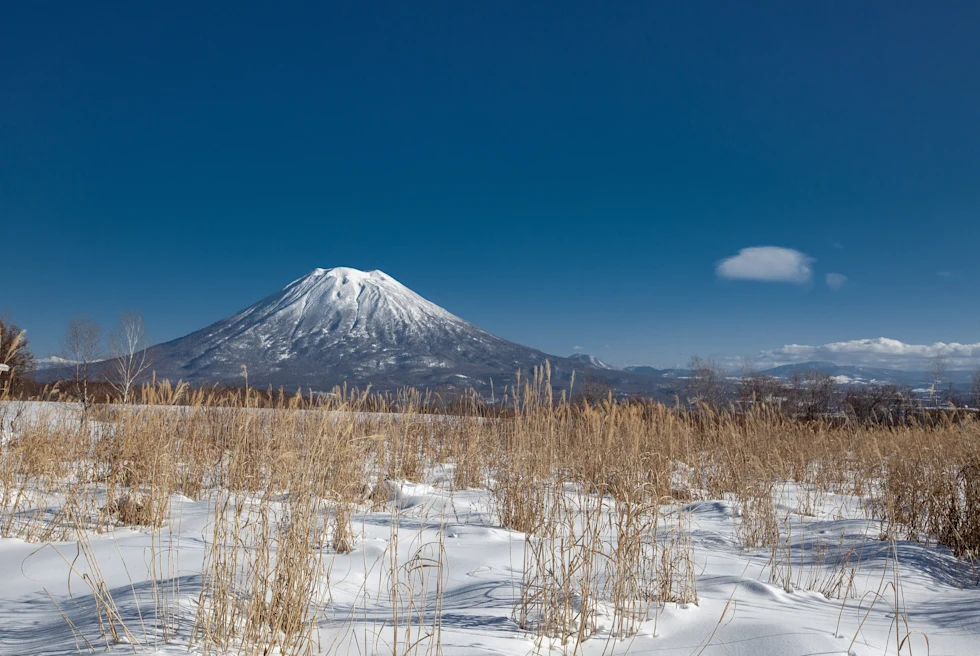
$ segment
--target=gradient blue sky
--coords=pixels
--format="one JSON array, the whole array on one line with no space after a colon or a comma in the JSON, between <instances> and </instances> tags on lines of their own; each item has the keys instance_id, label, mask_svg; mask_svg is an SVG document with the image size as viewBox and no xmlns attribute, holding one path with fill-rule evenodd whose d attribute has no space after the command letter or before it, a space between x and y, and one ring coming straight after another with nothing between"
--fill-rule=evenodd
<instances>
[{"instance_id":1,"label":"gradient blue sky","mask_svg":"<svg viewBox=\"0 0 980 656\"><path fill-rule=\"evenodd\" d=\"M578 347L618 364L677 364L692 355L749 356L790 343L811 344L884 336L909 343L980 342L980 122L980 4L971 2L561 3L312 3L299 8L278 3L64 3L9 3L0 22L0 242L4 260L0 309L26 329L39 356L55 352L69 316L86 313L108 325L122 308L140 308L156 342L175 338L241 309L315 267L379 268L441 306L503 337L563 355ZM814 258L810 283L723 280L716 263L754 245L792 248ZM837 292L823 282L827 272L848 276Z\"/></svg>"}]
</instances>

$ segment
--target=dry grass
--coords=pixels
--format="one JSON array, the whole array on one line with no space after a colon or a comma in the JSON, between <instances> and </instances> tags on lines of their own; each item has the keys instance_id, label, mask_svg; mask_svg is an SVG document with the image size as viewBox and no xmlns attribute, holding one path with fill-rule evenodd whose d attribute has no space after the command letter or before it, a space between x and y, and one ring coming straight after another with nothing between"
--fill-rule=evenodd
<instances>
[{"instance_id":1,"label":"dry grass","mask_svg":"<svg viewBox=\"0 0 980 656\"><path fill-rule=\"evenodd\" d=\"M172 513L173 494L210 502L213 513L192 637L203 653L308 654L331 646L318 644L316 628L329 601L329 559L359 548L351 517L364 508L391 509L392 540L382 566L388 585L375 599L386 599L388 638L374 640L378 649L399 654L438 653L445 553L441 541L413 545L411 554L399 553L399 481L423 481L435 468L449 468L451 489L488 488L498 524L525 535L524 570L513 613L519 625L545 642L555 640L571 649L595 633L597 614L610 609L614 637L630 637L660 604L697 602L697 569L693 561L687 503L703 499L729 499L738 517L735 537L745 549L769 550L774 582L819 590L832 599L850 596L861 554L828 552L829 572L795 567L773 494L783 482L795 482L803 492L795 511L805 516L829 493L868 497L867 517L883 521L883 538L937 542L967 560L980 556L980 426L975 420L886 427L841 422L795 421L763 405L738 415L705 408L693 413L653 404L618 404L609 399L585 405L554 398L546 369L506 391L513 415L481 417L474 399L468 418L433 418L432 400L410 391L388 399L344 391L327 398L281 395L260 404L248 393L230 396L167 385L143 388L137 404L97 406L88 412L45 406L30 415L0 400L0 534L32 541L75 540L124 524L159 534L180 519ZM160 582L148 633L172 639L180 630L171 554L180 545L157 540ZM124 627L106 590L91 578L107 643L137 631Z\"/></svg>"}]
</instances>

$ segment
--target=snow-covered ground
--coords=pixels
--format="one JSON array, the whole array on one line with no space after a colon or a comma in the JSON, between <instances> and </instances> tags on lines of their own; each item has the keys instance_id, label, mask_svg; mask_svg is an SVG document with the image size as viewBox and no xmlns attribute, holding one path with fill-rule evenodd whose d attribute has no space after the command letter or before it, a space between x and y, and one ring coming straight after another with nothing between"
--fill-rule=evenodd
<instances>
[{"instance_id":1,"label":"snow-covered ground","mask_svg":"<svg viewBox=\"0 0 980 656\"><path fill-rule=\"evenodd\" d=\"M697 604L652 606L637 636L621 641L611 640L600 616L600 632L580 645L582 653L745 654L897 654L896 643L912 632L901 653L980 654L980 595L973 572L944 551L917 542L892 544L878 540L878 527L848 511L854 499L828 498L814 517L793 516L788 556L781 554L775 583L768 551L742 551L734 537L738 519L724 500L687 504L697 581ZM361 512L353 518L357 538L353 553L328 555L325 605L318 622L320 648L338 653L391 653L391 609L387 603L390 550L397 546L400 566L425 546L445 548L444 591L439 617L442 648L446 654L526 654L541 646L514 621L524 559L524 536L494 525L483 490L449 493L439 485L405 483L396 502L397 511ZM153 653L185 653L200 591L202 566L212 513L207 501L172 498L174 521L155 538L149 530L120 529L91 537L91 550L129 632ZM0 654L67 654L78 652L76 635L85 635L99 651L95 594L84 578L92 567L74 542L39 544L9 538L0 540ZM158 583L176 590L180 619L170 645L154 638L154 591L150 571L155 539ZM847 599L829 598L815 589L836 582L836 557L854 547L857 572ZM431 599L422 619L423 628L432 624L435 610ZM789 514L797 503L787 498L777 508ZM177 563L159 552L175 546Z\"/></svg>"},{"instance_id":2,"label":"snow-covered ground","mask_svg":"<svg viewBox=\"0 0 980 656\"><path fill-rule=\"evenodd\" d=\"M935 544L881 541L881 525L866 518L861 499L838 495L818 496L791 483L777 487L775 505L783 543L776 552L739 546L740 512L731 500L678 501L662 509L690 543L696 581L697 603L649 603L637 633L623 640L611 637L611 610L600 602L595 634L580 644L570 641L563 649L585 654L843 655L918 654L935 656L980 654L980 592L975 571ZM546 644L519 626L515 612L520 598L525 559L525 535L499 527L487 490L451 490L449 466L432 470L425 481L393 484L389 503L359 506L352 519L355 535L353 552L337 553L324 543L322 575L311 598L317 603L313 653L390 654L399 643L398 653L497 654L561 653L561 646ZM158 654L187 653L201 591L203 563L213 543L214 500L173 496L168 523L159 531L122 527L87 534L82 541L40 543L0 538L0 655L65 654L106 650L99 618L109 616L101 604L110 596L118 611L121 644L110 645L113 651L137 650ZM392 601L392 579L399 579L398 600ZM403 645L430 634L411 651ZM258 500L242 498L233 502L247 505ZM581 500L588 492L569 490Z\"/></svg>"}]
</instances>

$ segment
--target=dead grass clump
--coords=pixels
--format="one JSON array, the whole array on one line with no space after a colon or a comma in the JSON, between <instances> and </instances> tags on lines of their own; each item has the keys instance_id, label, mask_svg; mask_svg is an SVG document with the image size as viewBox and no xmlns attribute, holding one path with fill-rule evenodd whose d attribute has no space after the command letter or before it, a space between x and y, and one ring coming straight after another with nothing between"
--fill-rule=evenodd
<instances>
[{"instance_id":1,"label":"dead grass clump","mask_svg":"<svg viewBox=\"0 0 980 656\"><path fill-rule=\"evenodd\" d=\"M520 627L536 634L539 638L557 640L562 647L573 641L579 643L593 635L597 629L597 614L602 588L602 569L605 564L602 543L603 512L601 499L589 494L567 494L559 483L547 496L547 510L537 532L525 535L524 572L520 595L515 612L515 619Z\"/></svg>"},{"instance_id":2,"label":"dead grass clump","mask_svg":"<svg viewBox=\"0 0 980 656\"><path fill-rule=\"evenodd\" d=\"M644 498L642 491L638 490L629 496L637 501L618 500L613 511L609 516L610 523L606 589L603 596L611 603L613 610L611 633L616 639L622 639L636 634L642 622L648 620L650 606L658 600L657 582L658 574L657 565L658 533L661 516L658 505Z\"/></svg>"},{"instance_id":3,"label":"dead grass clump","mask_svg":"<svg viewBox=\"0 0 980 656\"><path fill-rule=\"evenodd\" d=\"M370 492L366 498L373 508L382 508L395 499L398 493L397 486L386 480L381 480L371 487Z\"/></svg>"},{"instance_id":4,"label":"dead grass clump","mask_svg":"<svg viewBox=\"0 0 980 656\"><path fill-rule=\"evenodd\" d=\"M737 533L739 541L744 548L751 549L763 547L771 547L779 542L780 532L773 496L773 484L761 483L750 487L742 493L738 504L740 511L740 520L737 526Z\"/></svg>"},{"instance_id":5,"label":"dead grass clump","mask_svg":"<svg viewBox=\"0 0 980 656\"><path fill-rule=\"evenodd\" d=\"M106 515L116 518L121 525L157 527L162 526L168 514L169 503L165 500L161 503L149 494L143 502L127 496L123 497L102 508L102 512Z\"/></svg>"},{"instance_id":6,"label":"dead grass clump","mask_svg":"<svg viewBox=\"0 0 980 656\"><path fill-rule=\"evenodd\" d=\"M352 510L351 506L345 504L337 507L334 512L331 545L333 549L336 553L350 553L354 548L354 534L351 520L352 514Z\"/></svg>"},{"instance_id":7,"label":"dead grass clump","mask_svg":"<svg viewBox=\"0 0 980 656\"><path fill-rule=\"evenodd\" d=\"M959 468L954 485L948 492L948 497L936 531L939 543L949 547L957 556L975 560L980 559L980 460L975 460Z\"/></svg>"}]
</instances>

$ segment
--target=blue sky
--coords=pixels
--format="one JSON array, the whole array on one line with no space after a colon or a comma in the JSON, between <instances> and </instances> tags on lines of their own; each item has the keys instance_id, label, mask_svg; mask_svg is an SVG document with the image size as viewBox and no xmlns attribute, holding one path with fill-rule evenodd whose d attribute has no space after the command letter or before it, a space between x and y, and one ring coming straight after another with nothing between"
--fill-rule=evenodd
<instances>
[{"instance_id":1,"label":"blue sky","mask_svg":"<svg viewBox=\"0 0 980 656\"><path fill-rule=\"evenodd\" d=\"M175 338L247 306L316 267L380 268L429 299L503 337L564 356L578 346L614 363L677 364L691 356L749 357L790 344L811 345L884 337L915 345L980 342L980 304L976 303L980 244L980 5L973 3L517 3L321 3L300 8L258 3L18 3L7 8L0 24L0 218L5 275L0 310L26 329L38 354L54 353L69 316L85 313L108 325L120 309L140 308L156 341ZM795 274L760 273L758 254L785 256ZM732 266L718 264L756 246L798 251L750 251ZM831 290L826 274L847 276Z\"/></svg>"}]
</instances>

